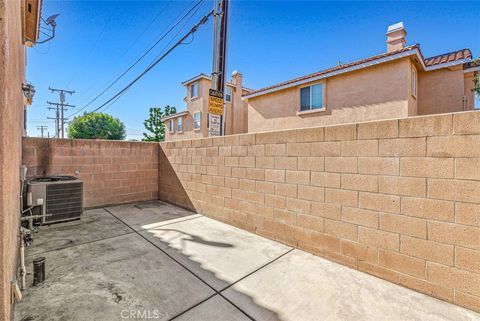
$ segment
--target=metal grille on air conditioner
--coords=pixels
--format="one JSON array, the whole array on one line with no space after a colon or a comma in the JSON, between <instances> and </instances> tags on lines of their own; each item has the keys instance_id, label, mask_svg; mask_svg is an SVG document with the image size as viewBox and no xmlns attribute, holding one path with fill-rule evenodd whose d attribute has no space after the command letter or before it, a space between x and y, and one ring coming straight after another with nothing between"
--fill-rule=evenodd
<instances>
[{"instance_id":1,"label":"metal grille on air conditioner","mask_svg":"<svg viewBox=\"0 0 480 321\"><path fill-rule=\"evenodd\" d=\"M47 185L46 196L46 213L53 216L46 217L44 221L47 223L68 220L78 218L81 216L83 210L82 203L82 183L51 184Z\"/></svg>"},{"instance_id":2,"label":"metal grille on air conditioner","mask_svg":"<svg viewBox=\"0 0 480 321\"><path fill-rule=\"evenodd\" d=\"M33 179L28 182L28 189L27 204L33 208L41 208L41 214L46 216L41 221L45 224L70 220L80 218L83 213L83 182L78 178L71 176L49 176L45 177L40 177Z\"/></svg>"}]
</instances>

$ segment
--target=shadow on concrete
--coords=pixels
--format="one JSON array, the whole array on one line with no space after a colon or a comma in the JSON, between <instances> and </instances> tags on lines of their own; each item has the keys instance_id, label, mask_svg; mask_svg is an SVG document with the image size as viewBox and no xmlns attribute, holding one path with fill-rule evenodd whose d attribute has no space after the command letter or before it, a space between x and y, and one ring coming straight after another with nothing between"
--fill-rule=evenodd
<instances>
[{"instance_id":1,"label":"shadow on concrete","mask_svg":"<svg viewBox=\"0 0 480 321\"><path fill-rule=\"evenodd\" d=\"M236 283L244 279L248 274L237 280L233 283L224 280L213 272L202 266L202 264L175 248L171 247L169 243L156 238L154 243L150 237L146 237L137 231L137 233L143 237L152 244L164 252L190 272L196 276L215 291L217 295L221 297L243 313L243 315L247 315L249 320L255 320L224 296L220 293L228 288L231 293L237 292L231 287ZM171 163L160 143L158 156L159 162L159 200L184 208L194 213L198 213L198 209L196 209ZM263 321L270 321L281 320L279 314L257 304L254 298L245 293L241 293L245 300L251 305L257 306L261 313ZM204 244L209 246L229 248L234 246L230 244L207 240L195 235L188 235L191 237L188 241ZM173 319L183 319L183 316L187 315L190 310L194 310L198 307L196 305ZM218 321L230 320L228 316L219 316ZM204 280L212 280L217 286L213 287ZM191 320L200 321L200 319L194 318ZM156 237L152 233L151 237ZM209 320L207 321L215 321L215 319ZM237 320L232 317L231 320Z\"/></svg>"},{"instance_id":2,"label":"shadow on concrete","mask_svg":"<svg viewBox=\"0 0 480 321\"><path fill-rule=\"evenodd\" d=\"M121 218L105 209L89 210L85 220L53 225L41 230L36 236L38 241L43 241L27 248L28 286L24 299L15 308L15 321L26 320L31 317L34 321L61 321L65 320L78 321L89 320L117 321L124 310L157 309L163 313L157 320L206 321L247 321L253 319L221 294L223 290L230 287L233 283L223 279L188 255L170 245L168 240L159 245L160 240L153 242L136 230ZM194 233L182 231L171 227L176 219L172 221L165 233L178 233L184 240L184 246L188 247L190 243L199 244L207 248L224 250L233 249L234 245L217 237L213 239ZM32 260L40 256L47 257L47 277L45 283L38 287L31 287L32 279L31 268ZM139 212L132 212L132 215L144 216L128 222L136 226L139 220L151 219L152 204L142 204L138 206L124 206L130 209L144 208ZM264 320L280 320L277 313L266 308L256 306L268 317ZM74 242L67 247L58 241L72 234ZM186 216L181 219L187 221L197 219ZM249 298L252 305L256 305L254 298ZM157 204L158 208L168 209L168 207ZM242 297L249 296L243 292ZM46 245L50 241L54 243Z\"/></svg>"},{"instance_id":3,"label":"shadow on concrete","mask_svg":"<svg viewBox=\"0 0 480 321\"><path fill-rule=\"evenodd\" d=\"M171 319L179 321L182 320L209 321L242 320L257 320L246 312L229 299L224 296L222 292L228 289L231 295L237 293L241 295L244 304L248 301L247 305L254 306L256 311L262 316L262 320L256 321L281 321L280 315L276 312L271 310L256 303L254 298L245 293L239 292L233 288L234 285L263 267L271 262L269 262L249 273L232 283L223 279L214 272L204 267L202 264L180 250L171 246L168 241L166 242L157 238L155 243L149 240L149 242L158 248L179 264L197 277L209 287L217 293L213 296L190 308ZM217 295L243 314L241 318L231 315L221 315L221 313L215 314L215 318L204 319L198 316L196 310L204 305L209 305L208 301ZM170 231L177 232L190 237L187 241L196 242L208 246L226 248L233 248L234 245L227 243L206 240L202 237L183 232L176 229L162 229L162 231Z\"/></svg>"},{"instance_id":4,"label":"shadow on concrete","mask_svg":"<svg viewBox=\"0 0 480 321\"><path fill-rule=\"evenodd\" d=\"M200 236L189 233L184 232L176 229L162 229L162 231L165 231L176 232L180 234L189 236L189 238L187 239L182 239L182 242L188 241L197 243L209 246L225 248L229 248L234 247L232 244L220 242L213 241L209 241Z\"/></svg>"}]
</instances>

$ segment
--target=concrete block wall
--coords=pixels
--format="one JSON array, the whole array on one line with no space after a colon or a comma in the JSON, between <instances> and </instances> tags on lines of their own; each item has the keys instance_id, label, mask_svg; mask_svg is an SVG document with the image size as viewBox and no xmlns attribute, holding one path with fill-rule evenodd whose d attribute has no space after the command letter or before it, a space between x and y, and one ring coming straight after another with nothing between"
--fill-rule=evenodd
<instances>
[{"instance_id":1,"label":"concrete block wall","mask_svg":"<svg viewBox=\"0 0 480 321\"><path fill-rule=\"evenodd\" d=\"M459 113L343 125L161 143L159 173L159 198L197 211L203 214L247 230L310 252L409 288L476 311L480 310L480 112Z\"/></svg>"},{"instance_id":2,"label":"concrete block wall","mask_svg":"<svg viewBox=\"0 0 480 321\"><path fill-rule=\"evenodd\" d=\"M91 207L156 199L158 198L158 143L152 143L116 141L94 140L79 140L36 138L23 138L23 162L28 168L28 176L61 175L70 175L80 177L84 182L84 207Z\"/></svg>"}]
</instances>

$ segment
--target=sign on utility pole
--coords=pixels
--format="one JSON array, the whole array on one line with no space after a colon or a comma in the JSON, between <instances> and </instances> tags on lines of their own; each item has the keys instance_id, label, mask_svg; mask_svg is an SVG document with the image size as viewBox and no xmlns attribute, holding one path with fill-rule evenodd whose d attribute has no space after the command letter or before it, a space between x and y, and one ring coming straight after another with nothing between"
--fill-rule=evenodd
<instances>
[{"instance_id":1,"label":"sign on utility pole","mask_svg":"<svg viewBox=\"0 0 480 321\"><path fill-rule=\"evenodd\" d=\"M208 110L210 114L212 114L222 116L223 114L224 105L223 92L213 89L209 89L209 101Z\"/></svg>"},{"instance_id":2,"label":"sign on utility pole","mask_svg":"<svg viewBox=\"0 0 480 321\"><path fill-rule=\"evenodd\" d=\"M224 99L225 85L226 63L227 33L227 25L229 0L215 0L214 17L213 57L212 70L212 77L211 88L209 92L209 110L210 136L216 136L225 135L225 126L227 113L226 106Z\"/></svg>"}]
</instances>

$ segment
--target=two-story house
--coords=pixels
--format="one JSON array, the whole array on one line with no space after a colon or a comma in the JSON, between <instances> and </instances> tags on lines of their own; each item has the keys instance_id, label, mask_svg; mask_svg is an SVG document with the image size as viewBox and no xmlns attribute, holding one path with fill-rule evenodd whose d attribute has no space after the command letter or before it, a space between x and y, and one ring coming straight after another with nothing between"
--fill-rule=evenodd
<instances>
[{"instance_id":1,"label":"two-story house","mask_svg":"<svg viewBox=\"0 0 480 321\"><path fill-rule=\"evenodd\" d=\"M474 108L473 82L474 74L480 68L471 65L472 55L468 48L428 58L424 58L418 44L406 46L406 30L401 22L388 27L387 34L387 51L379 55L340 65L250 92L243 96L248 103L248 132L253 132L317 126L395 118L470 110Z\"/></svg>"},{"instance_id":2,"label":"two-story house","mask_svg":"<svg viewBox=\"0 0 480 321\"><path fill-rule=\"evenodd\" d=\"M204 74L201 74L182 83L186 90L187 94L184 100L187 106L186 110L168 116L162 119L165 123L165 141L173 140L197 138L209 136L209 121L208 112L209 90L211 87L211 77ZM247 119L248 111L246 102L242 100L242 96L252 91L242 86L242 81L243 75L239 72L233 72L231 81L226 83L225 98L227 112L226 113L226 119L225 130L227 135L245 133L247 132Z\"/></svg>"}]
</instances>

